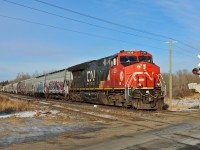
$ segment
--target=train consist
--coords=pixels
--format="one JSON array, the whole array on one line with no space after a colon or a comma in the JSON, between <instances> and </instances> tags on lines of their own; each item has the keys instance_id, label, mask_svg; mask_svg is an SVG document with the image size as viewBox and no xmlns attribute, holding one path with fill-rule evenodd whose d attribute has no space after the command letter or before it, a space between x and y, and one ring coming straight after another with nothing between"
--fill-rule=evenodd
<instances>
[{"instance_id":1,"label":"train consist","mask_svg":"<svg viewBox=\"0 0 200 150\"><path fill-rule=\"evenodd\" d=\"M120 53L110 56L96 60L90 61L73 66L65 69L50 73L34 78L29 79L16 83L7 85L3 87L4 91L12 93L29 95L36 96L43 96L47 98L59 97L63 97L65 99L73 101L79 101L92 103L109 105L126 106L131 106L137 109L162 109L164 102L164 89L162 85L160 71L160 67L153 63L153 58L151 54L145 51L135 51L137 50L126 51L122 50Z\"/></svg>"}]
</instances>

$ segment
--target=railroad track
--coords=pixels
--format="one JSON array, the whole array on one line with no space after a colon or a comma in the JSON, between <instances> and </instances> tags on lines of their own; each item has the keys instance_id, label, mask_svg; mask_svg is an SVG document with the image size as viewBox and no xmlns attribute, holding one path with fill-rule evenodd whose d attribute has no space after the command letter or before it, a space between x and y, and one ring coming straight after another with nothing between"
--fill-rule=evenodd
<instances>
[{"instance_id":1,"label":"railroad track","mask_svg":"<svg viewBox=\"0 0 200 150\"><path fill-rule=\"evenodd\" d=\"M138 112L141 113L148 113L147 111L145 112L135 110L131 109L131 110L119 107L99 106L101 107L94 108L94 104L72 102L56 100L51 100L47 101L44 99L38 99L33 97L17 95L13 95L5 94L8 96L19 99L28 101L32 101L36 102L40 105L47 105L50 107L60 109L65 112L72 112L77 114L83 116L90 118L104 121L108 121L119 122L131 125L134 125L146 128L147 129L155 129L162 126L166 124L171 124L161 121L154 121L156 120L142 118L141 116L137 116ZM151 122L151 126L150 124L146 124L146 121ZM136 115L132 116L130 115L134 113L136 113Z\"/></svg>"},{"instance_id":2,"label":"railroad track","mask_svg":"<svg viewBox=\"0 0 200 150\"><path fill-rule=\"evenodd\" d=\"M95 108L93 104L56 100L48 100L35 98L26 96L14 95L6 94L11 98L16 98L27 101L32 102L37 105L46 106L52 110L58 110L62 113L77 116L84 119L87 123L91 123L96 121L106 123L110 128L114 124L119 127L120 125L122 130L126 128L130 129L130 133L126 134L126 136L113 137L96 143L96 145L89 147L84 147L88 150L96 149L100 149L104 146L105 149L109 149L110 145L115 144L118 149L147 149L152 146L152 149L158 149L159 147L168 148L173 148L173 146L180 147L186 147L195 146L200 143L200 132L199 127L200 121L198 121L200 117L199 115L199 111L177 112L163 111L145 111L130 109L119 107L113 107L101 105L97 105ZM81 149L84 149L82 146ZM122 143L124 144L117 144Z\"/></svg>"},{"instance_id":3,"label":"railroad track","mask_svg":"<svg viewBox=\"0 0 200 150\"><path fill-rule=\"evenodd\" d=\"M99 106L101 107L94 108L93 105L83 105L77 104L79 105L73 104L65 103L53 101L48 102L51 107L55 107L62 108L62 109L77 113L78 114L89 117L95 118L106 121L115 121L124 123L130 125L134 125L146 128L147 129L157 129L163 127L167 125L173 125L173 123L161 120L163 119L161 117L159 121L157 117L155 117L151 119L149 117L150 116L153 114L145 111L140 111L130 110L119 108L117 109L112 107L108 109L104 107ZM147 117L149 118L144 117L140 116L140 113L144 114L148 114L148 116ZM40 102L44 103L47 101L42 101ZM133 114L135 115L131 115L131 113Z\"/></svg>"},{"instance_id":4,"label":"railroad track","mask_svg":"<svg viewBox=\"0 0 200 150\"><path fill-rule=\"evenodd\" d=\"M173 125L174 123L170 121L170 116L174 116L177 117L177 116L182 120L189 117L196 118L200 118L200 116L195 116L193 115L198 115L198 112L194 112L190 114L190 112L171 112L166 110L164 111L145 111L129 109L128 108L116 107L101 105L97 105L97 107L94 107L94 104L75 102L60 100L48 100L48 101L43 98L36 98L28 96L17 95L11 94L4 94L12 98L15 98L28 101L30 102L32 101L40 103L40 105L44 105L46 104L41 104L41 102L46 103L50 103L47 105L54 108L58 108L60 105L59 109L62 109L62 111L72 112L80 115L99 120L108 121L114 121L121 122L126 124L130 124L142 127L149 129L156 129L169 125Z\"/></svg>"}]
</instances>

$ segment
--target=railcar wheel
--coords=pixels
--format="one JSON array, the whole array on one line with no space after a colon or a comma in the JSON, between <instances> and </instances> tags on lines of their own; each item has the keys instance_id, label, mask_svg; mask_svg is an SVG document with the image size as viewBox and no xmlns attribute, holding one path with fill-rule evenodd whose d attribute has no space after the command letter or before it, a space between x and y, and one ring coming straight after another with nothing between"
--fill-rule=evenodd
<instances>
[{"instance_id":1,"label":"railcar wheel","mask_svg":"<svg viewBox=\"0 0 200 150\"><path fill-rule=\"evenodd\" d=\"M66 101L70 100L70 95L68 94L66 94L64 100L68 100Z\"/></svg>"},{"instance_id":2,"label":"railcar wheel","mask_svg":"<svg viewBox=\"0 0 200 150\"><path fill-rule=\"evenodd\" d=\"M49 98L49 94L45 93L45 99L48 100Z\"/></svg>"}]
</instances>

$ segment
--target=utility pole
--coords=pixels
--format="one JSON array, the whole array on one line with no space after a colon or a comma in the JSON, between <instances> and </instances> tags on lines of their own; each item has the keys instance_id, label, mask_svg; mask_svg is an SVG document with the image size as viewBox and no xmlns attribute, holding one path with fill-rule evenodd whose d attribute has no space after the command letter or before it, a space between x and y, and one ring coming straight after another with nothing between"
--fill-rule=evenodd
<instances>
[{"instance_id":1,"label":"utility pole","mask_svg":"<svg viewBox=\"0 0 200 150\"><path fill-rule=\"evenodd\" d=\"M171 38L169 43L170 45L170 56L169 60L170 58L169 63L169 99L172 104L172 43L173 43Z\"/></svg>"}]
</instances>

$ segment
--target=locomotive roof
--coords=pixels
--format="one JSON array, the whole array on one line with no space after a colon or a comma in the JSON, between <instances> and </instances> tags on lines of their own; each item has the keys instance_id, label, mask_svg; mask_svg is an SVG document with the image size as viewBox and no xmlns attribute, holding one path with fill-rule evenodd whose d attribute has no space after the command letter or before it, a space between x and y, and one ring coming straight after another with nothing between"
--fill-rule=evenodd
<instances>
[{"instance_id":1,"label":"locomotive roof","mask_svg":"<svg viewBox=\"0 0 200 150\"><path fill-rule=\"evenodd\" d=\"M93 60L89 61L79 64L73 66L68 68L68 70L73 72L74 71L78 71L85 70L88 66L88 64L95 61L96 60Z\"/></svg>"},{"instance_id":2,"label":"locomotive roof","mask_svg":"<svg viewBox=\"0 0 200 150\"><path fill-rule=\"evenodd\" d=\"M103 59L111 59L117 56L119 53L116 54L102 58L95 60L88 61L80 64L78 64L68 68L68 70L73 72L76 71L81 71L86 69L90 63Z\"/></svg>"},{"instance_id":3,"label":"locomotive roof","mask_svg":"<svg viewBox=\"0 0 200 150\"><path fill-rule=\"evenodd\" d=\"M65 68L69 71L73 71L71 72L77 71L81 71L86 69L90 63L100 60L105 59L110 59L114 58L119 54L125 52L129 52L133 51L140 52L143 50L121 50L120 52L113 55L101 58L96 60L92 60L88 61L75 65L68 68ZM64 71L66 69L62 69L60 70L59 70L52 72L46 74L51 74ZM45 74L42 75L35 77L38 78L45 76Z\"/></svg>"}]
</instances>

